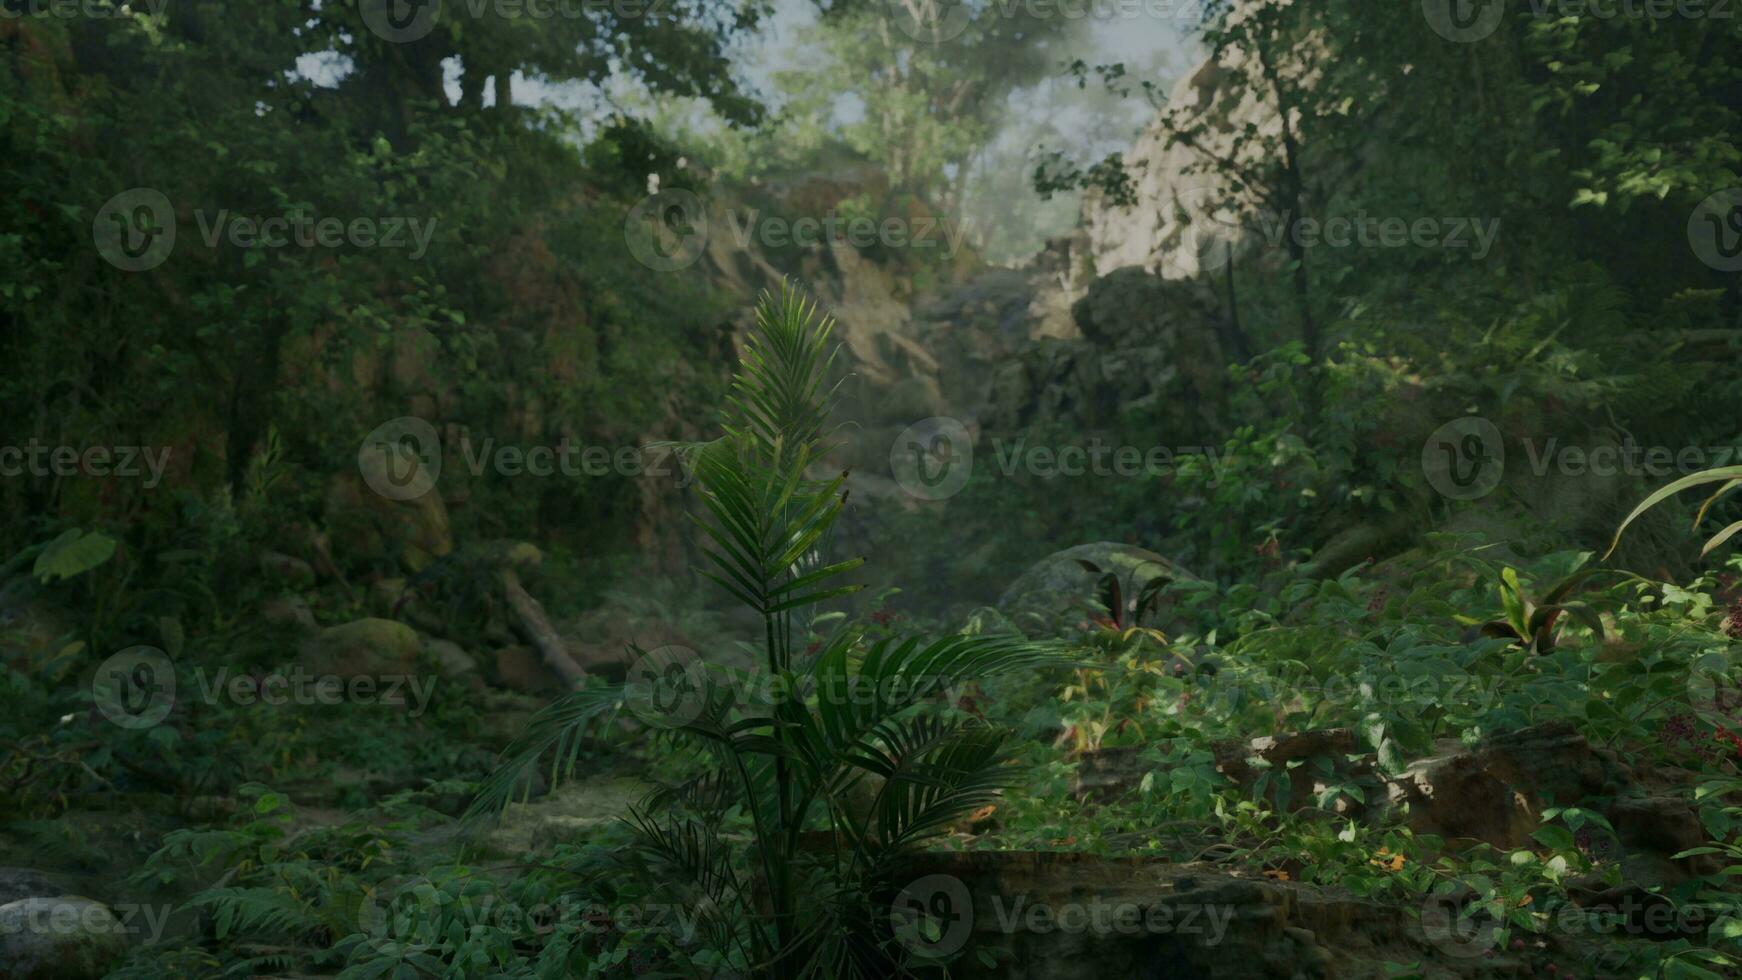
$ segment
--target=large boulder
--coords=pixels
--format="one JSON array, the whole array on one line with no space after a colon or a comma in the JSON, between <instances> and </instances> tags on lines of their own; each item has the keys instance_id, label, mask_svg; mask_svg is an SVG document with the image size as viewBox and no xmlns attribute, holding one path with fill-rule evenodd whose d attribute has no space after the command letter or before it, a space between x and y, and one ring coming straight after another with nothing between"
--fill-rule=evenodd
<instances>
[{"instance_id":1,"label":"large boulder","mask_svg":"<svg viewBox=\"0 0 1742 980\"><path fill-rule=\"evenodd\" d=\"M1225 371L1230 355L1223 348L1220 322L1212 300L1194 283L1164 280L1135 267L1118 269L1092 282L1070 310L1082 339L1044 339L1019 347L993 367L983 425L989 432L1013 432L1051 426L1073 431L1120 428L1139 412L1157 435L1157 444L1176 448L1219 443L1225 397Z\"/></svg>"},{"instance_id":2,"label":"large boulder","mask_svg":"<svg viewBox=\"0 0 1742 980\"><path fill-rule=\"evenodd\" d=\"M423 645L416 631L405 624L378 618L366 618L322 630L305 643L301 652L302 665L318 674L330 674L345 678L410 674L415 671L418 657Z\"/></svg>"},{"instance_id":3,"label":"large boulder","mask_svg":"<svg viewBox=\"0 0 1742 980\"><path fill-rule=\"evenodd\" d=\"M1571 722L1553 722L1495 735L1471 749L1450 741L1436 754L1412 763L1404 775L1393 781L1390 794L1392 805L1407 804L1410 824L1417 832L1484 841L1501 848L1521 847L1542 824L1542 811L1549 806L1571 806L1595 798L1611 799L1626 794L1634 785L1630 771L1612 751L1590 744Z\"/></svg>"},{"instance_id":4,"label":"large boulder","mask_svg":"<svg viewBox=\"0 0 1742 980\"><path fill-rule=\"evenodd\" d=\"M41 872L26 868L0 867L0 905L6 905L24 898L48 896L59 894L64 890L52 882L48 876Z\"/></svg>"},{"instance_id":5,"label":"large boulder","mask_svg":"<svg viewBox=\"0 0 1742 980\"><path fill-rule=\"evenodd\" d=\"M1170 560L1154 552L1132 545L1113 542L1096 542L1061 550L1035 563L1004 591L997 609L1026 633L1054 635L1074 628L1090 613L1098 577L1089 573L1079 562L1087 560L1105 571L1116 571L1125 586L1131 586L1126 598L1133 598L1137 589L1157 578L1188 579L1195 577Z\"/></svg>"},{"instance_id":6,"label":"large boulder","mask_svg":"<svg viewBox=\"0 0 1742 980\"><path fill-rule=\"evenodd\" d=\"M654 786L634 776L603 774L587 775L560 782L543 794L544 782L535 765L526 775L534 779L531 803L512 802L503 812L499 821L485 833L479 842L485 853L505 857L518 857L531 852L548 853L552 848L584 837L602 827L620 823Z\"/></svg>"},{"instance_id":7,"label":"large boulder","mask_svg":"<svg viewBox=\"0 0 1742 980\"><path fill-rule=\"evenodd\" d=\"M1214 316L1215 298L1197 283L1163 279L1133 265L1113 270L1090 282L1085 293L1071 308L1072 317L1083 337L1103 347L1116 348L1162 342L1171 347L1194 343L1200 350L1176 350L1182 357L1196 353L1200 359L1220 363L1221 352L1215 348Z\"/></svg>"},{"instance_id":8,"label":"large boulder","mask_svg":"<svg viewBox=\"0 0 1742 980\"><path fill-rule=\"evenodd\" d=\"M0 905L0 977L17 980L95 980L107 974L126 954L128 946L127 932L121 921L103 904L77 895L31 896Z\"/></svg>"},{"instance_id":9,"label":"large boulder","mask_svg":"<svg viewBox=\"0 0 1742 980\"><path fill-rule=\"evenodd\" d=\"M478 676L478 666L476 660L460 645L452 641L436 638L424 638L424 653L427 659L434 663L443 678L452 681L470 682Z\"/></svg>"}]
</instances>

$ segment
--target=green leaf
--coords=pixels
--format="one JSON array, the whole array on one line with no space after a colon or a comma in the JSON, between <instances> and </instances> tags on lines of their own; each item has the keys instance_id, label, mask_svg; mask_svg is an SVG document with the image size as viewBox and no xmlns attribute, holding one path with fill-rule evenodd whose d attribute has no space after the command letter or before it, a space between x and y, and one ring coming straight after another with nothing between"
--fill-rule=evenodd
<instances>
[{"instance_id":1,"label":"green leaf","mask_svg":"<svg viewBox=\"0 0 1742 980\"><path fill-rule=\"evenodd\" d=\"M1695 473L1674 481L1646 497L1627 517L1618 528L1611 545L1604 556L1605 560L1614 553L1626 529L1643 513L1682 490L1706 484L1742 480L1742 466L1727 466Z\"/></svg>"},{"instance_id":2,"label":"green leaf","mask_svg":"<svg viewBox=\"0 0 1742 980\"><path fill-rule=\"evenodd\" d=\"M69 529L48 544L38 556L33 569L33 575L45 584L74 577L102 565L113 557L117 544L115 540L99 532L87 533L79 529Z\"/></svg>"},{"instance_id":3,"label":"green leaf","mask_svg":"<svg viewBox=\"0 0 1742 980\"><path fill-rule=\"evenodd\" d=\"M1720 974L1695 965L1683 958L1677 957L1666 961L1663 965L1663 975L1666 980L1724 980Z\"/></svg>"},{"instance_id":4,"label":"green leaf","mask_svg":"<svg viewBox=\"0 0 1742 980\"><path fill-rule=\"evenodd\" d=\"M1539 828L1531 834L1532 838L1547 847L1554 850L1571 850L1577 848L1573 833L1565 827L1554 825L1548 825Z\"/></svg>"},{"instance_id":5,"label":"green leaf","mask_svg":"<svg viewBox=\"0 0 1742 980\"><path fill-rule=\"evenodd\" d=\"M1727 526L1706 542L1701 551L1701 557L1703 557L1727 541L1740 531L1742 531L1742 521L1738 521Z\"/></svg>"}]
</instances>

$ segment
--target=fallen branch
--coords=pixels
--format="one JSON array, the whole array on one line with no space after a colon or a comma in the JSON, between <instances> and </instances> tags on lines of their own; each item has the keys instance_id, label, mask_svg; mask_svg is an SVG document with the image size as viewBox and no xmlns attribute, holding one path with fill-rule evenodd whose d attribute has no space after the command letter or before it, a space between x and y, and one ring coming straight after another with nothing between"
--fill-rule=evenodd
<instances>
[{"instance_id":1,"label":"fallen branch","mask_svg":"<svg viewBox=\"0 0 1742 980\"><path fill-rule=\"evenodd\" d=\"M565 686L573 688L584 682L589 675L571 657L560 635L551 625L539 602L524 589L514 568L508 567L500 572L506 598L521 630L539 651L545 664L562 679Z\"/></svg>"}]
</instances>

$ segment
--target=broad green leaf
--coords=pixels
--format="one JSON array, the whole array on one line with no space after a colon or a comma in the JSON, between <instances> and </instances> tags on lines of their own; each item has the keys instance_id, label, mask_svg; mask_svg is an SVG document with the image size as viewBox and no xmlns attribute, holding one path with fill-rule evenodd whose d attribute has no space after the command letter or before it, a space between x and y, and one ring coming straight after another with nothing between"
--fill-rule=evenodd
<instances>
[{"instance_id":1,"label":"broad green leaf","mask_svg":"<svg viewBox=\"0 0 1742 980\"><path fill-rule=\"evenodd\" d=\"M45 584L74 577L102 565L113 557L117 544L115 540L99 532L85 532L79 529L70 529L48 544L38 556L33 569L33 575Z\"/></svg>"}]
</instances>

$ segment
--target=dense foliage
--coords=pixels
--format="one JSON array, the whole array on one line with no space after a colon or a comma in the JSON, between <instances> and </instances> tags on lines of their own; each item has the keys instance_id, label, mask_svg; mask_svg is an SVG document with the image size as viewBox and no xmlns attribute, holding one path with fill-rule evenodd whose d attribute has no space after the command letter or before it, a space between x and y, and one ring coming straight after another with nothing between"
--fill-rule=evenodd
<instances>
[{"instance_id":1,"label":"dense foliage","mask_svg":"<svg viewBox=\"0 0 1742 980\"><path fill-rule=\"evenodd\" d=\"M948 858L1131 859L1267 887L1314 885L1429 932L1444 905L1475 947L1385 947L1382 975L1436 977L1493 962L1496 973L1711 978L1742 970L1742 787L1740 498L1742 275L1701 251L1699 233L1742 249L1742 26L1729 17L1592 16L1500 2L1478 38L1415 2L1245 0L1204 4L1188 33L1210 59L1179 88L1091 53L1099 27L1003 5L819 3L762 96L741 59L773 10L757 0L563 6L355 1L86 3L79 17L0 0L0 353L8 428L0 449L0 873L46 867L106 902L162 909L167 921L111 957L114 977L1023 976L1019 942L938 953L948 916L902 887ZM1507 739L1547 741L1616 777L1597 791L1505 810L1500 834L1453 833L1426 820L1438 761L1480 770ZM1100 227L1196 229L1191 269L1107 269L1084 227L997 269L1050 220L1043 195L1079 196ZM983 459L955 496L933 501L900 484L885 428L954 412ZM995 438L1185 449L1166 470L1080 481L999 465ZM991 210L1010 220L940 250L771 239L738 221L948 223ZM1021 116L1057 84L1104 89L1152 120L1135 148L1043 150L1092 129ZM1314 232L1362 216L1462 223L1465 245L1336 247ZM1435 454L1468 446L1474 421L1505 443L1506 473L1479 495L1449 491ZM1045 616L1017 608L1003 590L1064 545L1142 548L1130 568L1078 558L1050 578ZM1677 909L1682 927L1644 942L1613 927L1618 893ZM599 449L612 463L582 479L529 474L525 447ZM727 219L687 262L674 257L690 200ZM116 684L169 689L153 718L116 715ZM1011 377L1036 381L1017 433L997 428ZM1669 452L1670 470L1589 465L1630 447ZM440 493L396 495L375 478L438 472ZM309 670L350 684L336 700L294 686ZM630 225L653 202L651 257ZM408 418L438 441L405 455ZM135 476L96 479L123 452ZM387 696L354 681L411 680Z\"/></svg>"}]
</instances>

